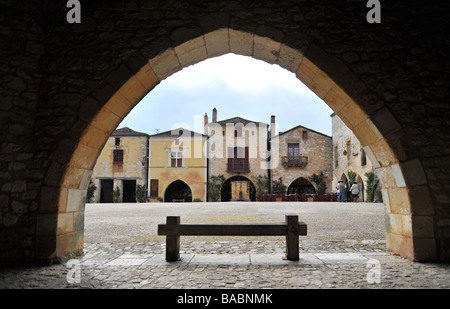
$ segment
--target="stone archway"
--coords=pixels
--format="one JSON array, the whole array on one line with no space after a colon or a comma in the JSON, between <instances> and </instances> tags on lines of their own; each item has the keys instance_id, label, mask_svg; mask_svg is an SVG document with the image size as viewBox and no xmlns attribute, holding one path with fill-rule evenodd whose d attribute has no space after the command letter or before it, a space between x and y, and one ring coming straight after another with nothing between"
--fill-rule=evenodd
<instances>
[{"instance_id":1,"label":"stone archway","mask_svg":"<svg viewBox=\"0 0 450 309\"><path fill-rule=\"evenodd\" d=\"M249 184L244 188L246 192L244 195L246 200L253 201L257 200L256 199L256 191L254 183L248 178L244 176L233 176L226 179L226 181L222 184L221 191L221 201L225 202L233 200L232 191L233 191L233 187L232 186L233 182L243 182ZM245 200L238 196L237 196L233 199L236 200Z\"/></svg>"},{"instance_id":2,"label":"stone archway","mask_svg":"<svg viewBox=\"0 0 450 309\"><path fill-rule=\"evenodd\" d=\"M296 178L289 186L287 190L288 195L289 194L313 194L317 191L316 190L313 184L305 178L303 177Z\"/></svg>"},{"instance_id":3,"label":"stone archway","mask_svg":"<svg viewBox=\"0 0 450 309\"><path fill-rule=\"evenodd\" d=\"M440 103L448 101L448 77L445 60L450 41L444 26L449 17L446 9L419 6L413 3L401 4L383 3L383 23L379 25L367 24L364 17L367 12L356 2L341 2L329 6L291 1L245 2L232 0L220 3L205 1L201 6L175 2L165 4L140 2L133 3L100 1L83 4L82 24L67 24L65 8L47 0L29 0L26 6L11 2L1 4L8 13L2 33L8 51L3 63L5 103L0 108L6 115L2 122L0 190L2 223L0 237L11 241L2 244L1 258L29 257L33 259L52 260L81 253L83 245L84 196L95 161L105 141L127 113L158 83L182 68L208 58L231 52L277 64L293 73L332 108L359 139L381 178L383 199L386 205L386 240L389 249L403 256L417 260L450 259L448 198L447 147L448 133L445 116L449 108ZM409 12L398 17L399 9Z\"/></svg>"},{"instance_id":4,"label":"stone archway","mask_svg":"<svg viewBox=\"0 0 450 309\"><path fill-rule=\"evenodd\" d=\"M356 179L356 183L359 185L360 189L360 196L359 201L365 202L365 186L364 181L360 175L357 175Z\"/></svg>"},{"instance_id":5,"label":"stone archway","mask_svg":"<svg viewBox=\"0 0 450 309\"><path fill-rule=\"evenodd\" d=\"M105 104L96 115L82 136L69 164L62 182L61 195L66 191L69 197L77 193L79 198L85 189L86 182L97 153L112 130L118 125L123 117L159 82L185 67L199 62L211 57L231 52L247 55L271 63L275 63L288 70L295 73L298 78L329 105L355 134L374 163L382 180L386 203L388 203L387 240L388 248L395 252L411 258L417 258L414 252L411 217L411 203L402 170L398 160L382 133L391 128L397 129L395 117L385 108L370 116L337 84L323 71L316 66L307 56L308 55L320 63L326 59L327 64L332 67L336 66L350 80L355 80L353 74L342 67L317 46L311 46L307 55L274 40L254 34L228 28L217 30L187 41L173 48L169 48L148 61L137 73L131 76ZM83 203L76 198L68 198L65 206L72 209ZM426 255L435 251L434 242L430 240L425 247L431 246L422 252ZM409 164L420 170L419 161L410 161ZM379 118L383 119L379 126L375 125ZM111 74L123 75L122 71Z\"/></svg>"},{"instance_id":6,"label":"stone archway","mask_svg":"<svg viewBox=\"0 0 450 309\"><path fill-rule=\"evenodd\" d=\"M164 195L164 202L192 202L192 192L190 188L185 182L180 180L177 180L173 182L166 188Z\"/></svg>"}]
</instances>

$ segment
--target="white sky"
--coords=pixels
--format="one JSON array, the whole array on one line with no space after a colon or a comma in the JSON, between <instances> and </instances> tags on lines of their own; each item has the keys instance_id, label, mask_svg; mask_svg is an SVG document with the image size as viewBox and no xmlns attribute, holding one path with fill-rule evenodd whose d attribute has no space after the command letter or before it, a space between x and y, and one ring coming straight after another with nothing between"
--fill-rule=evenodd
<instances>
[{"instance_id":1,"label":"white sky","mask_svg":"<svg viewBox=\"0 0 450 309\"><path fill-rule=\"evenodd\" d=\"M204 113L208 113L209 120L212 121L212 108L218 108L218 121L238 116L256 122L270 123L270 115L275 115L280 131L284 131L299 125L318 131L331 136L331 115L333 111L290 72L277 65L271 65L267 63L250 57L228 54L223 56L209 59L195 65L190 66L174 74L155 87L129 114L122 122L118 128L127 127L137 131L153 134L181 127L202 133Z\"/></svg>"}]
</instances>

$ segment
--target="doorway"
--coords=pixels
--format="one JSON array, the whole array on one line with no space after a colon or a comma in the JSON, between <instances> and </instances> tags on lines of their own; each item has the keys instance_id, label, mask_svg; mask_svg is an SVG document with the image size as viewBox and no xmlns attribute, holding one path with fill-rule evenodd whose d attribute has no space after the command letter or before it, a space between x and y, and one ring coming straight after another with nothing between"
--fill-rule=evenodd
<instances>
[{"instance_id":1,"label":"doorway","mask_svg":"<svg viewBox=\"0 0 450 309\"><path fill-rule=\"evenodd\" d=\"M164 202L192 202L192 194L191 190L188 185L184 182L180 180L179 180L172 182L167 188L164 197Z\"/></svg>"},{"instance_id":2,"label":"doorway","mask_svg":"<svg viewBox=\"0 0 450 309\"><path fill-rule=\"evenodd\" d=\"M111 179L104 179L100 180L100 203L113 203L113 180Z\"/></svg>"},{"instance_id":3,"label":"doorway","mask_svg":"<svg viewBox=\"0 0 450 309\"><path fill-rule=\"evenodd\" d=\"M136 203L136 180L123 180L123 198L122 202L125 203Z\"/></svg>"},{"instance_id":4,"label":"doorway","mask_svg":"<svg viewBox=\"0 0 450 309\"><path fill-rule=\"evenodd\" d=\"M300 177L293 181L287 190L288 194L314 194L315 192L315 187L306 179L302 177Z\"/></svg>"}]
</instances>

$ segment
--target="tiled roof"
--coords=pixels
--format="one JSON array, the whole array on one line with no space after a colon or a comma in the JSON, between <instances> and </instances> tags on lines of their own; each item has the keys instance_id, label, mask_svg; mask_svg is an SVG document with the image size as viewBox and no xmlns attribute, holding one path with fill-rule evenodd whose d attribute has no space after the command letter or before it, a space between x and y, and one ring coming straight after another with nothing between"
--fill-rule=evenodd
<instances>
[{"instance_id":1,"label":"tiled roof","mask_svg":"<svg viewBox=\"0 0 450 309\"><path fill-rule=\"evenodd\" d=\"M292 128L288 130L283 132L279 132L279 136L283 135L289 132L300 128L304 129L308 131L315 132L313 133L319 134L326 137L331 138L331 137L325 134L308 128L301 125L299 125L297 126Z\"/></svg>"},{"instance_id":2,"label":"tiled roof","mask_svg":"<svg viewBox=\"0 0 450 309\"><path fill-rule=\"evenodd\" d=\"M225 125L228 123L236 124L239 123L243 123L241 124L246 125L249 123L263 123L261 122L248 120L240 117L234 117L232 118L216 122L221 125Z\"/></svg>"},{"instance_id":3,"label":"tiled roof","mask_svg":"<svg viewBox=\"0 0 450 309\"><path fill-rule=\"evenodd\" d=\"M192 131L182 128L176 128L178 129L174 129L167 131L163 132L152 135L149 136L152 137L161 137L166 136L175 137L179 137L183 135L188 135L192 136L196 135L203 136L207 136L193 131Z\"/></svg>"},{"instance_id":4,"label":"tiled roof","mask_svg":"<svg viewBox=\"0 0 450 309\"><path fill-rule=\"evenodd\" d=\"M148 136L148 134L140 132L135 131L127 127L126 127L115 130L111 135L112 136Z\"/></svg>"}]
</instances>

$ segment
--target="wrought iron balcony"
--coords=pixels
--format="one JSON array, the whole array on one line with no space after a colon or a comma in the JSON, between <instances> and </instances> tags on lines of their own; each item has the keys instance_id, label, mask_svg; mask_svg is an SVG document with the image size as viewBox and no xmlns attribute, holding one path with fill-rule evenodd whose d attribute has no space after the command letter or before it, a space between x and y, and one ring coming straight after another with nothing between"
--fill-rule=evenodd
<instances>
[{"instance_id":1,"label":"wrought iron balcony","mask_svg":"<svg viewBox=\"0 0 450 309\"><path fill-rule=\"evenodd\" d=\"M237 160L229 160L229 161L227 164L227 172L242 172L240 173L246 172L250 172L250 166L249 162L245 162Z\"/></svg>"},{"instance_id":2,"label":"wrought iron balcony","mask_svg":"<svg viewBox=\"0 0 450 309\"><path fill-rule=\"evenodd\" d=\"M285 167L306 167L308 163L308 157L306 156L282 156L282 165Z\"/></svg>"}]
</instances>

